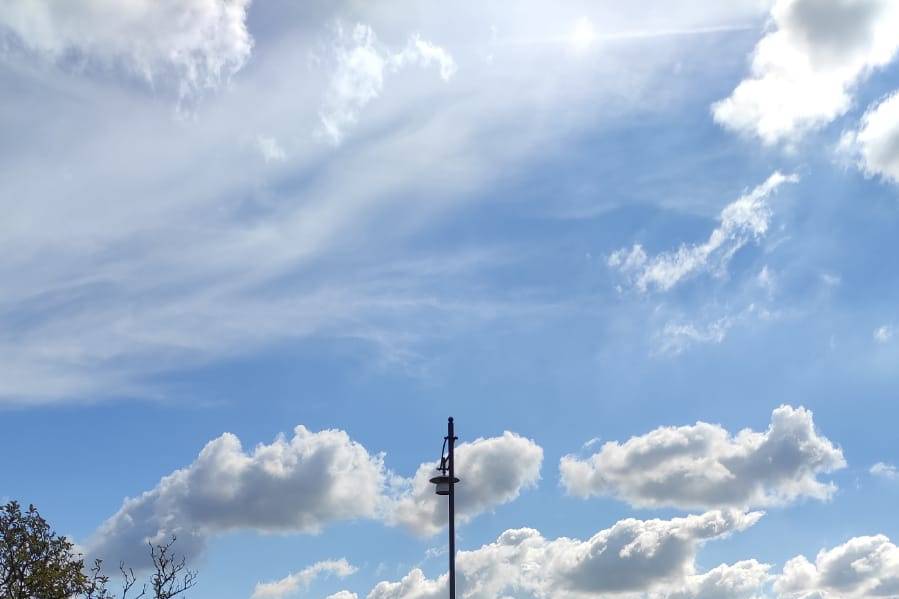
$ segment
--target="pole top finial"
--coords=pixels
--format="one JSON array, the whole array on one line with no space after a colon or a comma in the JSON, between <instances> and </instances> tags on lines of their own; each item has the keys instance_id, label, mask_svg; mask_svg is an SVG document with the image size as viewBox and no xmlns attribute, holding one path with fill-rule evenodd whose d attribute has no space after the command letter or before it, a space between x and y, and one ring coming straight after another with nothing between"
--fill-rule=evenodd
<instances>
[{"instance_id":1,"label":"pole top finial","mask_svg":"<svg viewBox=\"0 0 899 599\"><path fill-rule=\"evenodd\" d=\"M449 417L448 420L449 422L453 422L454 418L453 420L453 417Z\"/></svg>"}]
</instances>

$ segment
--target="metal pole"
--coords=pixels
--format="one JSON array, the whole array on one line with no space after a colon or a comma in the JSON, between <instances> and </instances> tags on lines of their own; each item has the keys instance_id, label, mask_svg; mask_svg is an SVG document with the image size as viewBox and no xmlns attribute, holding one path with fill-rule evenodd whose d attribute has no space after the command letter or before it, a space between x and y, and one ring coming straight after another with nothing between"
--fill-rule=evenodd
<instances>
[{"instance_id":1,"label":"metal pole","mask_svg":"<svg viewBox=\"0 0 899 599\"><path fill-rule=\"evenodd\" d=\"M455 525L454 502L454 442L456 439L454 435L454 426L453 417L448 417L448 453L449 475L449 573L449 581L450 599L455 599Z\"/></svg>"}]
</instances>

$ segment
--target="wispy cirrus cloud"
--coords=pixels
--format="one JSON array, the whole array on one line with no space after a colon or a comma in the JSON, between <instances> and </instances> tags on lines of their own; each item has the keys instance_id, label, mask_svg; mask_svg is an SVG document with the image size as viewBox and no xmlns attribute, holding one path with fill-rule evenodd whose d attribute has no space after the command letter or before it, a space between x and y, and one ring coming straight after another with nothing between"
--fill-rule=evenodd
<instances>
[{"instance_id":1,"label":"wispy cirrus cloud","mask_svg":"<svg viewBox=\"0 0 899 599\"><path fill-rule=\"evenodd\" d=\"M277 162L284 162L287 158L287 154L276 138L261 135L256 138L257 146L266 163Z\"/></svg>"},{"instance_id":2,"label":"wispy cirrus cloud","mask_svg":"<svg viewBox=\"0 0 899 599\"><path fill-rule=\"evenodd\" d=\"M675 251L664 252L651 257L640 244L617 250L610 255L607 261L609 267L621 273L632 286L640 292L669 290L688 278L704 273L722 276L735 253L752 241L762 239L768 231L773 212L770 203L773 193L786 183L798 182L798 176L775 172L763 183L726 206L719 215L719 224L711 233L705 242L691 245L683 244Z\"/></svg>"},{"instance_id":3,"label":"wispy cirrus cloud","mask_svg":"<svg viewBox=\"0 0 899 599\"><path fill-rule=\"evenodd\" d=\"M668 321L656 335L658 342L658 353L672 355L679 354L695 344L721 344L725 339L728 332L734 324L734 317L725 316L706 323Z\"/></svg>"},{"instance_id":4,"label":"wispy cirrus cloud","mask_svg":"<svg viewBox=\"0 0 899 599\"><path fill-rule=\"evenodd\" d=\"M163 22L188 10L172 54L152 54L188 66L154 66L154 90L195 71L197 88L228 80L227 93L212 94L191 119L173 119L171 104L114 70L94 78L89 70L38 68L15 49L0 62L0 84L9 94L0 153L0 206L4 211L0 276L17 282L0 290L0 400L4 405L158 397L167 392L165 376L284 343L304 343L317 336L365 346L365 359L402 361L449 327L478 326L522 313L522 294L492 295L478 276L490 268L482 262L452 275L452 284L423 272L379 275L379 268L423 251L411 241L422 232L441 225L449 212L466 209L495 189L497 172L516 182L545 157L546 144L563 143L597 124L597 104L607 122L639 105L650 111L664 104L652 91L672 72L670 52L648 39L635 66L623 53L600 61L566 60L526 46L490 46L491 60L472 50L469 34L489 47L492 39L483 17L505 18L502 35L532 37L540 28L566 32L574 20L556 11L540 24L477 3L458 7L439 38L415 21L394 27L392 15L375 5L358 6L351 22L363 24L359 43L348 28L338 45L326 21L298 19L281 38L261 27L253 60L247 60L245 2L198 1L117 7L82 29L94 3L80 3L69 15L52 5L50 36L60 22L79 45L97 28L97 56L127 55L158 27L164 29L146 48L178 32ZM340 52L349 60L358 46L361 65L374 64L383 78L360 75L363 104L345 104L356 124L338 127L342 135L353 130L353 142L335 146L309 134L321 128ZM626 19L618 29L698 30L758 13L755 1L748 1L666 15L664 22L645 23L645 11L595 6L592 22L616 24L603 15ZM437 263L455 260L458 248L444 244L425 251L422 259ZM346 83L352 91L357 78L349 68ZM17 10L47 3L15 3ZM147 19L130 20L133 11Z\"/></svg>"},{"instance_id":5,"label":"wispy cirrus cloud","mask_svg":"<svg viewBox=\"0 0 899 599\"><path fill-rule=\"evenodd\" d=\"M323 132L335 143L339 143L345 134L346 130L355 123L361 110L382 94L386 75L414 65L424 67L436 64L442 81L448 81L455 74L457 67L453 57L444 49L416 35L410 37L405 47L398 51L392 51L379 41L373 29L367 25L358 23L348 32L338 22L334 44L335 67L329 83L320 117Z\"/></svg>"},{"instance_id":6,"label":"wispy cirrus cloud","mask_svg":"<svg viewBox=\"0 0 899 599\"><path fill-rule=\"evenodd\" d=\"M670 317L652 336L653 348L651 354L658 356L677 356L694 347L704 345L711 346L723 344L734 329L760 323L777 321L786 316L785 311L769 308L761 303L751 302L744 308L736 310L720 309L710 304L704 307L701 315L691 318L681 315Z\"/></svg>"}]
</instances>

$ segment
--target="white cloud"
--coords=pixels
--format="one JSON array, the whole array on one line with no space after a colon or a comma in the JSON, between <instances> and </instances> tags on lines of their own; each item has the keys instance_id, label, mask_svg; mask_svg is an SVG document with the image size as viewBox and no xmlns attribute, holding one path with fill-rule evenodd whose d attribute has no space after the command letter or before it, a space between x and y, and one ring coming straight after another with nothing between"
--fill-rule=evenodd
<instances>
[{"instance_id":1,"label":"white cloud","mask_svg":"<svg viewBox=\"0 0 899 599\"><path fill-rule=\"evenodd\" d=\"M773 295L777 288L777 284L776 277L766 264L755 278L759 286L766 291L769 296Z\"/></svg>"},{"instance_id":2,"label":"white cloud","mask_svg":"<svg viewBox=\"0 0 899 599\"><path fill-rule=\"evenodd\" d=\"M546 539L536 530L527 528L506 530L496 541L471 551L460 551L457 557L457 584L459 596L465 599L493 599L511 595L518 596L574 599L609 595L652 593L652 597L705 598L716 597L711 591L729 587L743 591L764 581L767 566L744 562L731 566L722 566L704 575L695 575L695 556L699 546L710 540L722 538L751 526L761 517L760 513L745 514L733 511L715 511L668 520L623 520L585 540L568 538ZM368 595L368 599L436 599L446 594L446 575L431 580L416 568L399 581L378 583Z\"/></svg>"},{"instance_id":3,"label":"white cloud","mask_svg":"<svg viewBox=\"0 0 899 599\"><path fill-rule=\"evenodd\" d=\"M397 582L391 582L383 581L377 584L367 596L367 599L435 599L446 596L447 576L444 575L435 580L428 579L421 570L416 568ZM457 578L460 573L457 560ZM464 591L461 591L462 598L466 596ZM461 590L457 588L457 593Z\"/></svg>"},{"instance_id":4,"label":"white cloud","mask_svg":"<svg viewBox=\"0 0 899 599\"><path fill-rule=\"evenodd\" d=\"M287 154L276 138L261 135L256 138L257 146L266 163L277 162L282 162L287 159Z\"/></svg>"},{"instance_id":5,"label":"white cloud","mask_svg":"<svg viewBox=\"0 0 899 599\"><path fill-rule=\"evenodd\" d=\"M687 322L667 322L658 335L658 352L662 354L677 355L683 352L691 346L698 343L720 344L724 341L730 328L735 324L732 317L724 316L705 325Z\"/></svg>"},{"instance_id":6,"label":"white cloud","mask_svg":"<svg viewBox=\"0 0 899 599\"><path fill-rule=\"evenodd\" d=\"M760 597L759 592L771 578L769 574L770 565L761 563L755 560L744 560L731 565L723 564L703 574L694 575L687 577L683 589L663 595L669 599L747 599Z\"/></svg>"},{"instance_id":7,"label":"white cloud","mask_svg":"<svg viewBox=\"0 0 899 599\"><path fill-rule=\"evenodd\" d=\"M457 71L457 66L451 54L443 48L421 38L421 36L416 34L410 37L406 47L402 51L391 56L391 66L395 69L400 69L410 64L416 65L427 68L433 63L438 66L442 81L449 81Z\"/></svg>"},{"instance_id":8,"label":"white cloud","mask_svg":"<svg viewBox=\"0 0 899 599\"><path fill-rule=\"evenodd\" d=\"M825 272L820 274L820 279L823 284L828 287L833 288L838 287L842 282L842 278L839 274L833 273Z\"/></svg>"},{"instance_id":9,"label":"white cloud","mask_svg":"<svg viewBox=\"0 0 899 599\"><path fill-rule=\"evenodd\" d=\"M62 3L48 0L4 2L0 17L0 33L4 28L15 36L23 46L54 61L96 62L102 65L120 64L156 86L164 86L170 76L181 95L185 96L206 88L218 86L241 68L250 56L253 41L246 27L246 18L250 0L169 0L118 2L95 0Z\"/></svg>"},{"instance_id":10,"label":"white cloud","mask_svg":"<svg viewBox=\"0 0 899 599\"><path fill-rule=\"evenodd\" d=\"M384 501L385 473L382 457L372 455L341 430L310 431L298 425L292 438L279 437L269 445L261 444L246 453L235 435L227 433L207 443L193 463L162 478L155 488L135 498L125 500L120 510L99 528L89 545L91 553L113 562L124 560L130 564L143 565L143 548L147 541L159 542L173 535L178 537L179 550L193 556L202 552L209 535L231 530L246 529L264 532L293 532L315 533L333 521L377 517Z\"/></svg>"},{"instance_id":11,"label":"white cloud","mask_svg":"<svg viewBox=\"0 0 899 599\"><path fill-rule=\"evenodd\" d=\"M676 251L663 253L651 258L639 243L628 249L621 249L611 254L607 262L610 267L619 271L642 293L650 289L667 291L686 278L702 272L723 273L734 254L753 239L758 240L767 233L772 214L769 198L781 185L798 181L797 175L784 175L776 171L762 184L725 207L720 213L719 226L714 229L706 242L696 245L683 245Z\"/></svg>"},{"instance_id":12,"label":"white cloud","mask_svg":"<svg viewBox=\"0 0 899 599\"><path fill-rule=\"evenodd\" d=\"M545 149L636 111L669 110L671 100L654 93L671 78L671 46L648 39L623 43L600 61L567 60L541 46L515 43L565 31L581 16L610 31L697 29L756 18L755 0L708 5L694 3L650 14L638 7L602 4L549 11L537 2L514 12L481 3L438 5L402 14L376 3L354 4L353 17L391 41L383 56L403 53L414 33L436 42L433 24L440 23L439 42L465 65L465 76L442 82L451 69L435 57L421 74L411 61L400 76L384 71L384 93L365 107L365 124L339 150L314 138L333 69L318 40L334 13L274 21L273 4L255 3L258 51L222 93L211 95L189 119L173 119L169 104L117 80L120 69L85 78L81 63L67 69L37 67L19 52L0 60L0 89L4 89L4 135L0 141L0 203L4 213L0 278L17 282L0 289L0 403L18 405L172 397L165 375L243 357L276 344L303 345L325 338L351 347L362 369L375 362L406 373L424 371L432 355L420 351L435 337L447 338L559 303L535 301L535 294L496 293L484 280L493 259L473 261L447 279L428 272L383 270L421 248L409 243L457 210L483 199L500 171L517 181L545 156ZM258 134L275 135L290 159L290 169L265 167L256 144ZM456 249L440 247L421 261L443 263L454 261ZM413 41L418 65L433 53ZM179 78L158 74L153 79L157 90ZM151 4L121 2L110 10L134 10ZM194 1L153 3L177 11ZM682 38L684 52L695 52L692 39ZM490 65L482 60L485 46L495 58ZM93 3L79 1L71 10L79 12ZM497 23L495 40L486 23ZM525 18L537 9L542 19Z\"/></svg>"},{"instance_id":13,"label":"white cloud","mask_svg":"<svg viewBox=\"0 0 899 599\"><path fill-rule=\"evenodd\" d=\"M193 463L162 478L157 486L135 498L125 500L119 511L100 526L87 546L90 552L114 563L123 560L138 567L144 565L146 541L158 542L176 534L180 550L193 557L202 552L209 537L229 530L250 530L266 533L316 533L332 522L366 518L402 525L421 535L438 532L446 523L446 500L436 495L428 479L435 475L435 463L422 464L412 479L402 479L385 468L382 455L373 455L339 429L313 432L299 425L290 439L280 436L270 444L260 444L250 452L244 451L238 438L229 432L207 443ZM462 480L457 489L457 519L463 523L486 511L515 499L523 489L537 484L543 452L534 442L509 432L501 436L458 445L456 458L458 475ZM290 581L271 584L287 585Z\"/></svg>"},{"instance_id":14,"label":"white cloud","mask_svg":"<svg viewBox=\"0 0 899 599\"><path fill-rule=\"evenodd\" d=\"M514 500L523 489L535 486L539 479L543 456L543 449L533 441L506 431L501 437L478 439L470 443L462 443L455 449L456 471L461 480L456 489L455 507L457 520L464 522L493 507ZM447 501L434 494L434 487L428 480L436 474L436 462L421 465L410 482L410 493L400 498L392 509L391 521L406 527L418 534L427 535L436 533L447 523Z\"/></svg>"},{"instance_id":15,"label":"white cloud","mask_svg":"<svg viewBox=\"0 0 899 599\"><path fill-rule=\"evenodd\" d=\"M456 65L451 55L444 49L416 35L411 36L405 48L397 52L393 52L379 42L372 27L362 24L356 24L348 35L338 23L334 50L336 65L326 93L325 103L320 113L321 124L326 135L335 143L340 143L347 128L356 123L360 111L383 92L385 73L396 72L411 65L426 67L437 63L442 80L447 81L456 73Z\"/></svg>"},{"instance_id":16,"label":"white cloud","mask_svg":"<svg viewBox=\"0 0 899 599\"><path fill-rule=\"evenodd\" d=\"M894 465L881 462L875 463L877 464L872 465L869 471L872 475L892 480L899 478L899 472Z\"/></svg>"},{"instance_id":17,"label":"white cloud","mask_svg":"<svg viewBox=\"0 0 899 599\"><path fill-rule=\"evenodd\" d=\"M357 568L348 563L345 559L321 561L289 575L277 581L264 583L257 583L252 594L252 599L281 599L295 594L300 591L308 588L311 583L323 574L328 574L343 578L355 573Z\"/></svg>"},{"instance_id":18,"label":"white cloud","mask_svg":"<svg viewBox=\"0 0 899 599\"><path fill-rule=\"evenodd\" d=\"M813 564L802 555L792 559L784 566L783 572L774 585L774 589L783 599L867 599L873 597L893 598L899 596L899 550L885 535L856 537L839 546L818 553Z\"/></svg>"},{"instance_id":19,"label":"white cloud","mask_svg":"<svg viewBox=\"0 0 899 599\"><path fill-rule=\"evenodd\" d=\"M846 466L842 451L815 430L811 411L783 405L773 411L770 426L764 433L746 429L733 436L720 426L701 422L691 426L663 427L621 443L607 441L597 453L584 460L571 455L563 457L560 462L561 481L569 494L584 498L599 495L610 495L640 507L672 506L684 509L719 507L751 507L783 504L807 497L822 500L828 499L836 490L833 484L820 481L817 476Z\"/></svg>"},{"instance_id":20,"label":"white cloud","mask_svg":"<svg viewBox=\"0 0 899 599\"><path fill-rule=\"evenodd\" d=\"M887 181L899 184L899 92L896 92L869 108L862 118L858 129L844 133L840 143L840 150L856 160L859 167L867 176L878 176Z\"/></svg>"},{"instance_id":21,"label":"white cloud","mask_svg":"<svg viewBox=\"0 0 899 599\"><path fill-rule=\"evenodd\" d=\"M756 135L766 144L795 140L805 132L828 123L845 113L850 107L855 86L874 70L891 62L899 48L899 4L891 0L777 0L771 10L770 30L758 43L753 53L751 75L740 83L729 97L713 105L714 119L721 124L740 132Z\"/></svg>"},{"instance_id":22,"label":"white cloud","mask_svg":"<svg viewBox=\"0 0 899 599\"><path fill-rule=\"evenodd\" d=\"M882 325L874 330L872 335L875 341L879 343L886 343L890 341L893 337L894 331L893 327L888 325Z\"/></svg>"},{"instance_id":23,"label":"white cloud","mask_svg":"<svg viewBox=\"0 0 899 599\"><path fill-rule=\"evenodd\" d=\"M781 311L769 309L763 305L752 302L741 310L721 315L721 311L710 305L706 306L703 315L693 321L680 317L669 320L653 335L654 347L651 355L676 356L697 345L719 345L724 342L732 329L739 326L745 326L753 322L768 322L782 318L785 314Z\"/></svg>"},{"instance_id":24,"label":"white cloud","mask_svg":"<svg viewBox=\"0 0 899 599\"><path fill-rule=\"evenodd\" d=\"M598 436L590 439L582 444L582 449L586 450L592 447L603 440Z\"/></svg>"},{"instance_id":25,"label":"white cloud","mask_svg":"<svg viewBox=\"0 0 899 599\"><path fill-rule=\"evenodd\" d=\"M330 595L325 599L357 599L357 594L346 590L343 590L336 593Z\"/></svg>"}]
</instances>

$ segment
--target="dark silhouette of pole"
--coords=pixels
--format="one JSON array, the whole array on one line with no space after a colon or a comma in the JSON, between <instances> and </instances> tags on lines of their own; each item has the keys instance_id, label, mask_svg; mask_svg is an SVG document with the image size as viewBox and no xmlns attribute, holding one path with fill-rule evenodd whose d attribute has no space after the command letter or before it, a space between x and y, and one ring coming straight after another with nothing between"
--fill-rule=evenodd
<instances>
[{"instance_id":1,"label":"dark silhouette of pole","mask_svg":"<svg viewBox=\"0 0 899 599\"><path fill-rule=\"evenodd\" d=\"M449 591L450 599L455 599L455 519L454 496L455 479L454 462L454 443L456 439L454 435L454 422L452 417L448 417L448 454L449 476L449 494L448 498L449 506Z\"/></svg>"},{"instance_id":2,"label":"dark silhouette of pole","mask_svg":"<svg viewBox=\"0 0 899 599\"><path fill-rule=\"evenodd\" d=\"M449 520L449 593L450 599L455 599L455 484L461 481L455 477L454 448L456 438L454 432L454 424L453 417L448 418L447 432L441 452L440 464L437 468L441 475L430 478L430 482L436 485L436 494L440 496L448 496Z\"/></svg>"}]
</instances>

